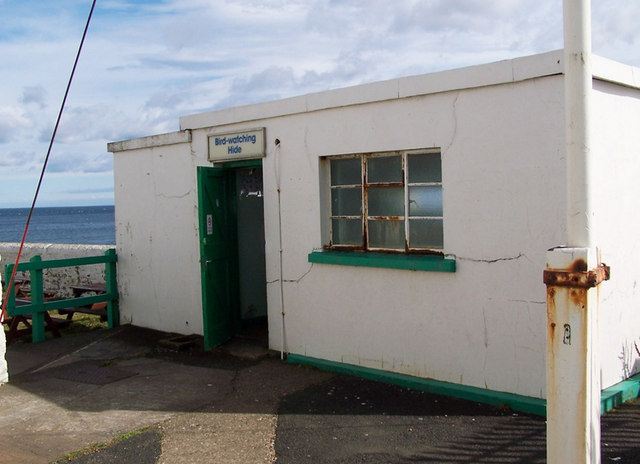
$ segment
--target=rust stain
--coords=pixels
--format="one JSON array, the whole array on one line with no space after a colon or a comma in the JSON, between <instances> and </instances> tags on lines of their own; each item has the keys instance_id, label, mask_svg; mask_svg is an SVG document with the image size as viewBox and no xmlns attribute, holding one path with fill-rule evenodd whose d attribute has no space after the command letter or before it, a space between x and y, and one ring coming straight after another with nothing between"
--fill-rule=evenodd
<instances>
[{"instance_id":1,"label":"rust stain","mask_svg":"<svg viewBox=\"0 0 640 464\"><path fill-rule=\"evenodd\" d=\"M395 221L404 220L405 216L367 216L367 219L370 220L391 221Z\"/></svg>"},{"instance_id":2,"label":"rust stain","mask_svg":"<svg viewBox=\"0 0 640 464\"><path fill-rule=\"evenodd\" d=\"M583 259L578 259L573 262L571 267L570 268L572 272L586 272L588 268L587 267L587 262Z\"/></svg>"},{"instance_id":3,"label":"rust stain","mask_svg":"<svg viewBox=\"0 0 640 464\"><path fill-rule=\"evenodd\" d=\"M362 162L362 189L361 194L363 203L362 216L362 240L363 248L366 249L368 248L368 225L367 221L368 209L368 197L366 179L366 167L364 163L364 156Z\"/></svg>"},{"instance_id":4,"label":"rust stain","mask_svg":"<svg viewBox=\"0 0 640 464\"><path fill-rule=\"evenodd\" d=\"M589 318L594 316L587 312L587 298L590 287L598 289L601 282L609 279L610 273L609 267L603 264L591 270L587 270L587 263L583 260L576 260L567 270L547 270L544 274L544 281L547 287L547 404L549 417L566 412L557 410L559 406L558 400L562 390L560 385L563 381L563 374L557 370L568 359L580 366L576 373L576 401L581 404L585 403L590 381L593 375L587 363L587 349L589 338L594 336L590 333ZM571 348L563 346L564 334L563 327L571 329ZM584 424L586 411L579 409L580 421Z\"/></svg>"},{"instance_id":5,"label":"rust stain","mask_svg":"<svg viewBox=\"0 0 640 464\"><path fill-rule=\"evenodd\" d=\"M597 287L602 281L609 280L610 276L610 268L604 264L600 264L597 268L589 271L575 271L576 268L581 268L587 264L582 260L576 260L573 264L571 270L545 270L543 274L543 281L548 286L557 286L579 288L590 288Z\"/></svg>"},{"instance_id":6,"label":"rust stain","mask_svg":"<svg viewBox=\"0 0 640 464\"><path fill-rule=\"evenodd\" d=\"M556 385L555 376L555 335L557 312L555 301L556 289L551 287L547 287L547 348L547 357L546 361L548 365L547 372L551 378L547 380L547 385L552 387ZM552 396L556 393L553 391L547 393L548 396Z\"/></svg>"},{"instance_id":7,"label":"rust stain","mask_svg":"<svg viewBox=\"0 0 640 464\"><path fill-rule=\"evenodd\" d=\"M583 288L572 288L570 291L570 299L573 304L577 307L584 309L587 303L587 290Z\"/></svg>"}]
</instances>

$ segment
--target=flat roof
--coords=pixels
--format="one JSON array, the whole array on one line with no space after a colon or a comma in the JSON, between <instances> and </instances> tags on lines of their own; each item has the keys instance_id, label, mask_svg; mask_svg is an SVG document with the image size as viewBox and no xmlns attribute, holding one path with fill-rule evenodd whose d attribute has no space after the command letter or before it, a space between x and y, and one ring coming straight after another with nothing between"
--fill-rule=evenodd
<instances>
[{"instance_id":1,"label":"flat roof","mask_svg":"<svg viewBox=\"0 0 640 464\"><path fill-rule=\"evenodd\" d=\"M197 129L316 111L327 109L406 98L437 93L516 82L545 76L562 74L563 70L562 62L563 50L558 50L541 54L461 68L364 84L355 86L319 92L278 100L241 106L184 116L180 118L180 130Z\"/></svg>"},{"instance_id":2,"label":"flat roof","mask_svg":"<svg viewBox=\"0 0 640 464\"><path fill-rule=\"evenodd\" d=\"M362 104L394 100L438 93L518 82L547 76L562 75L564 68L563 64L564 54L563 49L550 52L496 62L413 76L405 77L314 93L277 100L188 115L180 117L180 132L156 135L107 144L109 152L117 152L146 147L185 142L190 140L190 134L184 133L191 130L232 124ZM592 70L594 79L605 81L632 88L640 89L640 69L592 54Z\"/></svg>"}]
</instances>

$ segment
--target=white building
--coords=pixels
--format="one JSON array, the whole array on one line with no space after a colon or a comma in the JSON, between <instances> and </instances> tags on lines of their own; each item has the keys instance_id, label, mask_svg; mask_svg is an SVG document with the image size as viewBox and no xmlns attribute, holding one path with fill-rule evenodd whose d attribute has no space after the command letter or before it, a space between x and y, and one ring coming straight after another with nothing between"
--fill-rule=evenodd
<instances>
[{"instance_id":1,"label":"white building","mask_svg":"<svg viewBox=\"0 0 640 464\"><path fill-rule=\"evenodd\" d=\"M118 273L121 321L170 332L204 334L208 347L221 343L248 323L267 319L269 346L301 362L349 366L360 372L386 372L439 381L490 398L496 391L531 398L533 403L545 397L546 291L542 278L547 250L564 243L566 227L563 52L559 51L507 61L369 84L264 103L181 117L180 131L109 144L114 155ZM593 144L599 181L595 211L601 259L611 267L611 280L600 286L600 336L603 388L610 387L640 371L640 361L633 342L640 339L640 274L634 268L640 260L640 218L634 215L640 169L640 70L593 56Z\"/></svg>"}]
</instances>

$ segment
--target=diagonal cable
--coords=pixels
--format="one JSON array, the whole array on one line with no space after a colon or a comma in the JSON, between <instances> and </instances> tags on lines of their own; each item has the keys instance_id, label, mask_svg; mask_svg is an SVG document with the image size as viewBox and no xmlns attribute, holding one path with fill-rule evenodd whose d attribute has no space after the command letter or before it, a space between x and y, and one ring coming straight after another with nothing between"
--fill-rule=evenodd
<instances>
[{"instance_id":1,"label":"diagonal cable","mask_svg":"<svg viewBox=\"0 0 640 464\"><path fill-rule=\"evenodd\" d=\"M6 313L8 297L12 289L18 265L22 252L28 231L33 212L42 183L53 145L73 79L90 23L97 0L93 0L73 66L68 82L64 96L52 134L37 186L25 225L22 237L11 276L8 282L4 297L2 303L2 308L0 312L0 322L4 320Z\"/></svg>"}]
</instances>

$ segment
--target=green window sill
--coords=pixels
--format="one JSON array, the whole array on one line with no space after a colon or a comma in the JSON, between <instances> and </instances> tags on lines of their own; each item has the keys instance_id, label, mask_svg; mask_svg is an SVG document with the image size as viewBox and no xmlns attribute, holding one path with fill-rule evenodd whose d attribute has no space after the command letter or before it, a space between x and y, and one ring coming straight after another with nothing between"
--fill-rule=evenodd
<instances>
[{"instance_id":1,"label":"green window sill","mask_svg":"<svg viewBox=\"0 0 640 464\"><path fill-rule=\"evenodd\" d=\"M449 272L451 273L456 271L456 263L454 259L448 259L441 256L431 255L393 254L369 252L316 251L308 254L308 262L314 263L369 267L399 269L441 272Z\"/></svg>"}]
</instances>

